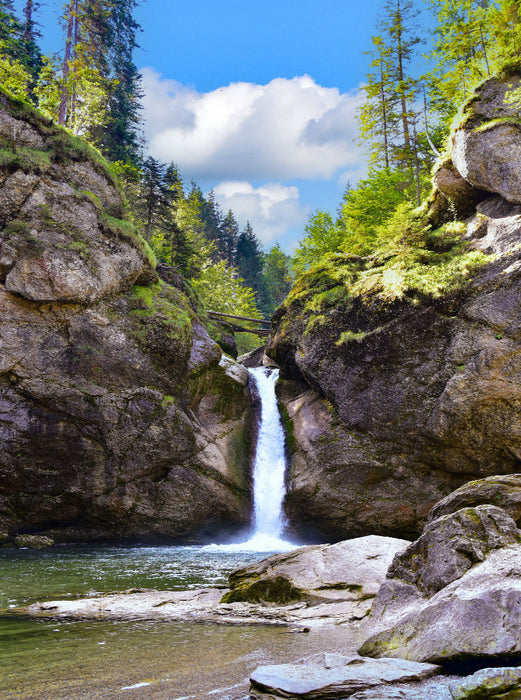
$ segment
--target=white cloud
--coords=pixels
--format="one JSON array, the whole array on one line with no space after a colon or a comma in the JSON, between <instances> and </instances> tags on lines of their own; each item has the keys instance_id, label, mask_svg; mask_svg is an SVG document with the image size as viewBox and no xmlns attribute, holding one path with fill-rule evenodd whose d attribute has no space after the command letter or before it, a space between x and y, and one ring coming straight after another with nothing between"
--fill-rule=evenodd
<instances>
[{"instance_id":1,"label":"white cloud","mask_svg":"<svg viewBox=\"0 0 521 700\"><path fill-rule=\"evenodd\" d=\"M196 178L223 180L282 180L292 178L330 177L340 169L357 169L362 159L355 143L357 130L354 116L360 99L357 92L341 93L338 89L322 87L307 75L290 79L277 78L265 85L234 83L208 93L200 93L173 80L164 79L152 69L143 68L145 128L151 154L163 161L174 161L182 171Z\"/></svg>"},{"instance_id":2,"label":"white cloud","mask_svg":"<svg viewBox=\"0 0 521 700\"><path fill-rule=\"evenodd\" d=\"M287 186L277 183L268 183L255 189L249 182L239 181L227 181L219 184L214 190L215 197L225 212L231 209L240 225L244 227L248 220L251 224L257 237L264 243L268 243L284 235L288 228L301 225L306 221L309 211L299 202L299 189L294 186Z\"/></svg>"}]
</instances>

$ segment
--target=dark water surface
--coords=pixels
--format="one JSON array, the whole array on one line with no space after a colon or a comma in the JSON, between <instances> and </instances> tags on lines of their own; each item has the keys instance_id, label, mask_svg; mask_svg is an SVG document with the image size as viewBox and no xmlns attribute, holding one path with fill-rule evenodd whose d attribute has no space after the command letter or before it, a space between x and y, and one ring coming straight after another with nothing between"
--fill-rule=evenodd
<instances>
[{"instance_id":1,"label":"dark water surface","mask_svg":"<svg viewBox=\"0 0 521 700\"><path fill-rule=\"evenodd\" d=\"M249 674L260 664L290 661L324 649L349 651L357 642L348 629L313 630L308 634L291 633L287 628L259 626L234 626L138 621L74 621L10 617L8 610L31 602L134 588L179 589L226 584L228 573L241 564L263 558L265 553L213 552L194 547L65 547L42 550L0 550L0 607L5 611L0 616L0 700L76 700L100 698L124 698L128 700L179 700L183 698L206 700L236 700L247 696Z\"/></svg>"}]
</instances>

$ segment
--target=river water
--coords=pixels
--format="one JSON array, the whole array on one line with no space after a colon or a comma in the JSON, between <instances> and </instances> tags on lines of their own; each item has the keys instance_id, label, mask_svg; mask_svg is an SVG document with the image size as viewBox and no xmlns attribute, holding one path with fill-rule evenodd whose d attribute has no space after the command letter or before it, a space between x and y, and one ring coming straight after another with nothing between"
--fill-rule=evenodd
<instances>
[{"instance_id":1,"label":"river water","mask_svg":"<svg viewBox=\"0 0 521 700\"><path fill-rule=\"evenodd\" d=\"M260 664L293 660L324 649L349 651L356 641L347 629L313 630L308 634L292 633L287 628L262 626L194 624L143 621L119 622L97 620L77 621L12 617L6 612L0 618L0 700L66 700L104 698L124 698L128 700L178 700L184 698L203 700L236 700L247 697L249 675ZM22 550L0 550L0 608L25 605L31 602L134 588L177 589L226 584L228 573L239 564L260 559L258 553L213 551L200 547L112 547L64 546L42 551Z\"/></svg>"}]
</instances>

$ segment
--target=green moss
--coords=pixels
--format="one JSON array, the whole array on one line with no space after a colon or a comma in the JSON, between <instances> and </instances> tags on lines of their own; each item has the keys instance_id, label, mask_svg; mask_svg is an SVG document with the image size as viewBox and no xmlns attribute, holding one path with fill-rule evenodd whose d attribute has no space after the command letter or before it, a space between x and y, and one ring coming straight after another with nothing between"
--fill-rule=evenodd
<instances>
[{"instance_id":1,"label":"green moss","mask_svg":"<svg viewBox=\"0 0 521 700\"><path fill-rule=\"evenodd\" d=\"M48 171L51 166L51 154L47 151L40 150L26 147L19 147L14 151L9 148L0 148L0 167L10 172L14 172L20 170L24 172L42 174Z\"/></svg>"},{"instance_id":2,"label":"green moss","mask_svg":"<svg viewBox=\"0 0 521 700\"><path fill-rule=\"evenodd\" d=\"M370 334L367 332L355 332L348 330L347 331L343 331L338 339L335 343L336 346L339 346L349 342L359 342Z\"/></svg>"},{"instance_id":3,"label":"green moss","mask_svg":"<svg viewBox=\"0 0 521 700\"><path fill-rule=\"evenodd\" d=\"M171 355L176 349L187 348L191 345L192 333L192 320L193 314L184 295L178 290L161 282L148 286L133 286L129 296L129 316L133 324L133 336L149 350L165 354L165 358Z\"/></svg>"},{"instance_id":4,"label":"green moss","mask_svg":"<svg viewBox=\"0 0 521 700\"><path fill-rule=\"evenodd\" d=\"M80 189L75 191L75 197L81 201L85 201L86 200L92 203L98 211L103 211L103 208L101 200L97 195L86 189Z\"/></svg>"},{"instance_id":5,"label":"green moss","mask_svg":"<svg viewBox=\"0 0 521 700\"><path fill-rule=\"evenodd\" d=\"M278 405L285 438L285 446L290 455L296 454L296 440L294 434L294 424L286 408L282 402L278 402Z\"/></svg>"},{"instance_id":6,"label":"green moss","mask_svg":"<svg viewBox=\"0 0 521 700\"><path fill-rule=\"evenodd\" d=\"M229 603L241 601L246 601L258 603L261 602L284 604L301 600L302 595L300 591L292 585L290 581L280 576L267 579L262 579L231 590L222 597L221 603Z\"/></svg>"},{"instance_id":7,"label":"green moss","mask_svg":"<svg viewBox=\"0 0 521 700\"><path fill-rule=\"evenodd\" d=\"M521 129L521 118L510 116L508 117L502 117L491 120L484 123L478 126L474 130L474 132L479 133L487 132L500 126L511 125Z\"/></svg>"}]
</instances>

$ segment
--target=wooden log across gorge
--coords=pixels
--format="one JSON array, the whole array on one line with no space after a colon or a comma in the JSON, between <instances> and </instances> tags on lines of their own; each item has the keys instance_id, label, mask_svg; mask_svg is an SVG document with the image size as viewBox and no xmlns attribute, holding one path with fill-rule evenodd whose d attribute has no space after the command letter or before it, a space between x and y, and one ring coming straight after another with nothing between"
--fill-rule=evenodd
<instances>
[{"instance_id":1,"label":"wooden log across gorge","mask_svg":"<svg viewBox=\"0 0 521 700\"><path fill-rule=\"evenodd\" d=\"M209 317L218 320L226 320L231 319L243 321L247 321L258 324L265 327L259 328L248 328L230 323L231 328L235 332L243 332L252 333L265 336L270 335L270 330L271 322L268 320L260 319L214 311L208 310L207 313Z\"/></svg>"}]
</instances>

